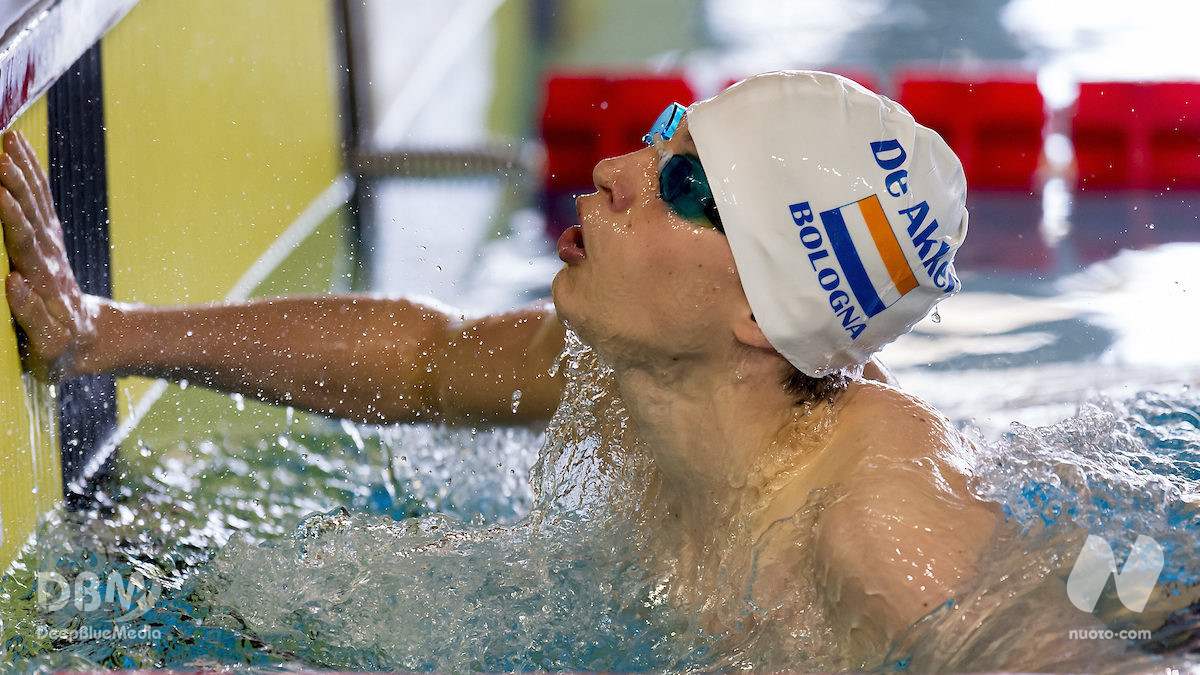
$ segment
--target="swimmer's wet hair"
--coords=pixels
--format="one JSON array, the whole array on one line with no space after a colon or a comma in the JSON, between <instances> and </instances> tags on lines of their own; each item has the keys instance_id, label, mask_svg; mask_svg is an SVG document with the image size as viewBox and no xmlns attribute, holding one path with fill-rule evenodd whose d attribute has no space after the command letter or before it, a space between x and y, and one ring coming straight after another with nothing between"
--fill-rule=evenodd
<instances>
[{"instance_id":1,"label":"swimmer's wet hair","mask_svg":"<svg viewBox=\"0 0 1200 675\"><path fill-rule=\"evenodd\" d=\"M809 376L789 364L789 369L785 373L781 382L786 392L791 395L797 404L824 399L831 401L847 387L847 378L844 370L838 370L824 377L818 378Z\"/></svg>"}]
</instances>

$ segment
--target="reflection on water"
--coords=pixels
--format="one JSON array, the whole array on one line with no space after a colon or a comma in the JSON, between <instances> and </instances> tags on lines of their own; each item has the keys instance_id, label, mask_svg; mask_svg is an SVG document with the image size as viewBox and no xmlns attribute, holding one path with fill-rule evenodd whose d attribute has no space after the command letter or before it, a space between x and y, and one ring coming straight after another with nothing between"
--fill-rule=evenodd
<instances>
[{"instance_id":1,"label":"reflection on water","mask_svg":"<svg viewBox=\"0 0 1200 675\"><path fill-rule=\"evenodd\" d=\"M509 523L522 518L533 498L525 477L541 439L537 432L513 429L484 434L417 426L370 428L322 423L299 417L283 430L266 435L249 430L238 435L196 440L168 448L130 448L121 454L117 481L97 495L94 510L58 513L42 527L33 545L0 582L0 619L9 656L38 655L37 662L67 667L83 664L121 667L210 663L261 663L279 660L234 625L207 620L211 610L191 602L186 580L235 536L248 546L289 536L308 515L342 507L391 521L442 510L470 523ZM98 634L115 629L122 607L116 601L89 602L90 591L72 588L66 603L57 603L61 588L52 579L80 580L88 570L104 583L99 596L118 590L108 575L115 570L126 590L134 570L159 583L166 593L136 624L163 630L165 642L154 645L136 635L80 640L76 630ZM39 603L37 579L41 578L45 597Z\"/></svg>"},{"instance_id":2,"label":"reflection on water","mask_svg":"<svg viewBox=\"0 0 1200 675\"><path fill-rule=\"evenodd\" d=\"M736 592L722 594L723 630L666 602L666 578L646 565L655 514L640 511L653 469L636 447L619 454L624 415L591 351L575 343L562 360L570 381L567 404L546 432L541 463L532 476L540 494L531 518L520 522L529 492L516 478L544 437L528 431L446 432L418 427L375 431L301 424L265 439L209 439L159 458L127 457L122 483L92 513L62 515L42 528L35 545L0 585L5 646L18 667L195 667L225 664L419 670L578 670L907 668L916 672L1010 667L1097 670L1142 667L1178 660L1183 644L1200 645L1200 622L1186 608L1197 596L1194 551L1200 524L1200 399L1190 394L1143 394L1123 403L1097 400L1058 424L1042 428L1014 426L996 441L979 440L977 493L1004 505L1009 520L983 558L974 585L915 625L883 661L842 653L825 625L820 603L784 622L774 609L742 605ZM1104 537L1122 561L1135 537L1147 535L1161 543L1167 560L1155 598L1143 613L1126 612L1109 592L1092 615L1075 609L1065 599L1063 581L1087 532ZM120 597L88 607L39 599L37 582L52 573L75 580L92 570L101 580L147 578L140 588L162 587L136 622L123 625ZM1150 640L1072 640L1067 629L1103 626L1155 629ZM827 495L819 494L790 522L810 529Z\"/></svg>"},{"instance_id":3,"label":"reflection on water","mask_svg":"<svg viewBox=\"0 0 1200 675\"><path fill-rule=\"evenodd\" d=\"M979 495L1005 505L1011 527L999 534L969 590L912 627L883 662L856 662L825 641L817 612L778 633L715 634L665 602L661 579L643 565L647 543L634 508L648 472L643 459L602 454L596 427L622 419L593 379L575 379L574 402L549 435L527 430L461 431L414 427L374 429L300 422L280 433L197 439L175 448L127 448L115 483L90 512L56 514L0 584L0 669L37 667L201 667L227 665L434 670L592 669L605 670L875 667L923 671L1021 667L1080 671L1161 666L1200 646L1195 545L1200 526L1200 398L1188 391L1200 378L1200 356L1194 350L1197 247L1181 245L1117 255L1122 248L1196 236L1194 199L1136 195L1074 204L1077 228L1049 247L1033 240L996 252L1030 277L963 277L969 291L943 305L941 324L926 323L884 353L906 386L979 433ZM844 61L886 71L900 61L924 58L956 63L1026 56L1077 76L1196 75L1190 39L1160 39L1188 23L1162 20L1175 6L984 0L955 12L932 0L843 2L835 12L818 3L731 2L708 3L713 32L728 53L767 47L752 57L773 67ZM1167 554L1156 596L1146 612L1129 613L1110 589L1093 617L1066 602L1063 582L1087 532L1110 541L1120 562L1138 535L1155 537ZM1070 640L1069 625L1151 628L1150 640ZM99 583L59 603L39 594L38 580L83 578ZM148 605L129 631L115 631L127 613L113 580ZM433 238L472 265L486 223L467 241ZM413 253L432 268L425 282L457 284L466 271L436 268L438 255ZM541 447L538 502L525 478ZM591 370L582 351L564 365L579 377ZM803 527L818 511L820 495L794 522ZM475 299L486 280L456 292ZM487 194L477 211L490 215L494 195ZM1115 256L1078 274L1056 274Z\"/></svg>"},{"instance_id":4,"label":"reflection on water","mask_svg":"<svg viewBox=\"0 0 1200 675\"><path fill-rule=\"evenodd\" d=\"M932 403L953 419L972 419L994 439L1014 419L1029 424L1049 424L1075 412L1080 402L1099 393L1120 400L1146 389L1174 393L1200 383L1200 353L1194 349L1194 337L1200 330L1200 319L1189 309L1200 295L1200 244L1177 243L1141 251L1124 251L1115 257L1058 278L963 275L965 292L940 304L941 323L926 320L881 353L884 361L897 370L905 387Z\"/></svg>"}]
</instances>

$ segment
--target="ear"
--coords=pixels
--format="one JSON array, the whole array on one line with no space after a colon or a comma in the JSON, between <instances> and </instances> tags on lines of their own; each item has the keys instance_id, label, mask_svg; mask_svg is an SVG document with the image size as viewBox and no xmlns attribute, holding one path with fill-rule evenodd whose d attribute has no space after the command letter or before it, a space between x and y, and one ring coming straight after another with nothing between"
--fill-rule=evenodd
<instances>
[{"instance_id":1,"label":"ear","mask_svg":"<svg viewBox=\"0 0 1200 675\"><path fill-rule=\"evenodd\" d=\"M733 327L735 338L741 343L751 347L775 351L774 348L767 339L761 329L751 312L747 311L743 317L736 321Z\"/></svg>"}]
</instances>

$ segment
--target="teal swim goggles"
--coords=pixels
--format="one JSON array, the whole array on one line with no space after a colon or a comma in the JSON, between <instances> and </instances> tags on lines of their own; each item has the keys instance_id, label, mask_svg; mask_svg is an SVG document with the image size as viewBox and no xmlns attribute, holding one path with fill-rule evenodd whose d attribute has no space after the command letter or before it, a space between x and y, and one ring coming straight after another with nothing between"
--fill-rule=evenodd
<instances>
[{"instance_id":1,"label":"teal swim goggles","mask_svg":"<svg viewBox=\"0 0 1200 675\"><path fill-rule=\"evenodd\" d=\"M698 157L691 154L673 154L661 161L659 172L660 196L677 214L702 226L710 226L720 232L725 233L719 216L709 183ZM649 132L643 137L643 141L651 145L672 138L686 111L685 107L677 103L671 103L656 119Z\"/></svg>"}]
</instances>

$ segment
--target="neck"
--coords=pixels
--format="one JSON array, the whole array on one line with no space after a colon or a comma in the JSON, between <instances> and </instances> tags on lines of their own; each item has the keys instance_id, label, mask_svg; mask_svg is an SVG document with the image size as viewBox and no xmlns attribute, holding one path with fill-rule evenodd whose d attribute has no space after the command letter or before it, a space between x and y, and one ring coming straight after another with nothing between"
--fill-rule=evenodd
<instances>
[{"instance_id":1,"label":"neck","mask_svg":"<svg viewBox=\"0 0 1200 675\"><path fill-rule=\"evenodd\" d=\"M816 406L798 406L778 383L779 362L775 359L752 355L738 360L713 365L682 359L656 365L614 366L617 385L630 417L632 428L654 458L663 479L657 495L672 534L671 538L683 559L705 566L751 521L748 517L764 506L774 481L784 470L794 476L799 452L803 452L806 425Z\"/></svg>"}]
</instances>

